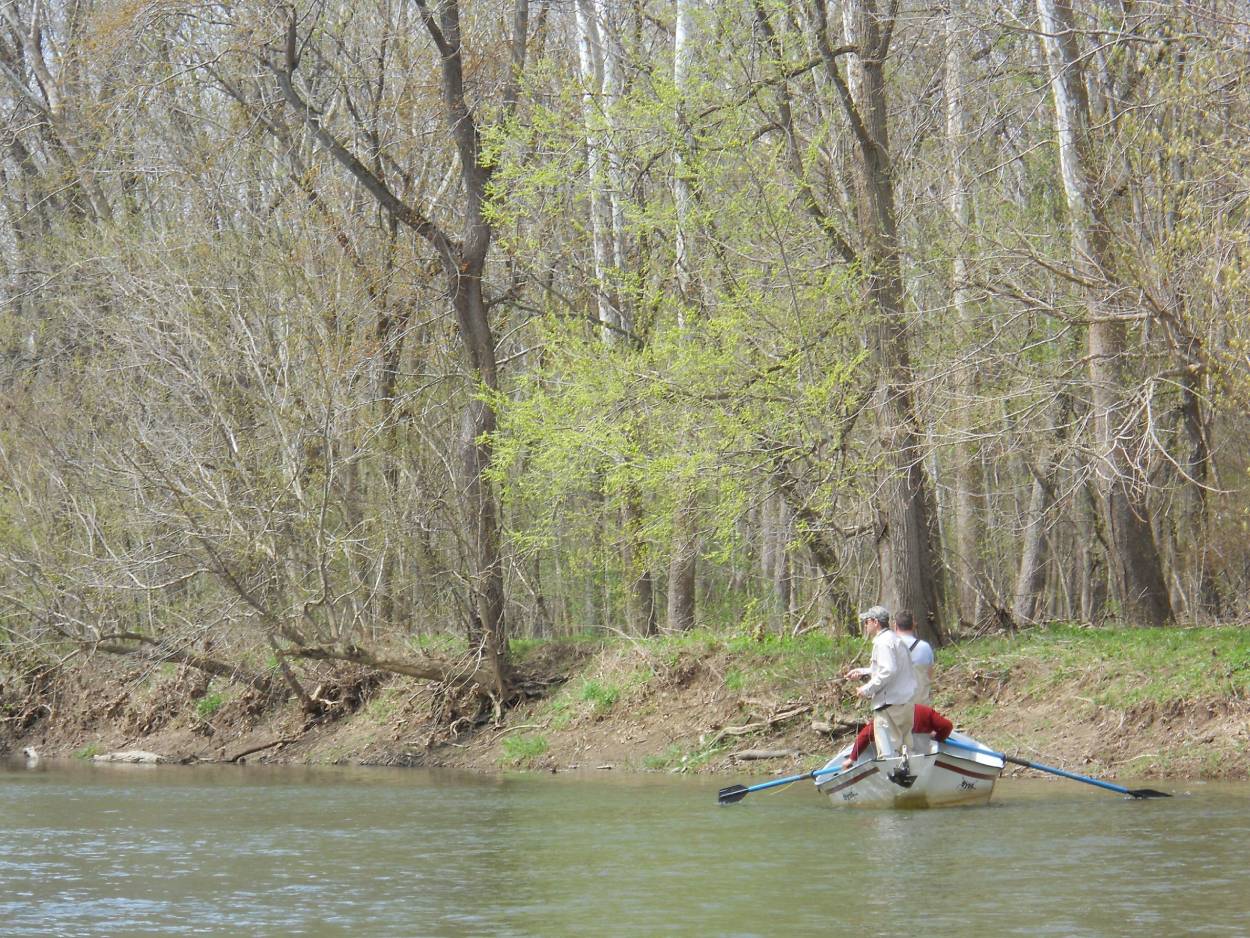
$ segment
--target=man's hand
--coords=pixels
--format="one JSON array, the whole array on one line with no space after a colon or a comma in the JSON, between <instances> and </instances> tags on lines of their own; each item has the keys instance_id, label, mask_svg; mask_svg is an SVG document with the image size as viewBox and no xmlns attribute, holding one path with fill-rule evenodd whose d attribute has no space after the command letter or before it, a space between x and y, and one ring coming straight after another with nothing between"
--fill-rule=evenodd
<instances>
[{"instance_id":1,"label":"man's hand","mask_svg":"<svg viewBox=\"0 0 1250 938\"><path fill-rule=\"evenodd\" d=\"M862 686L856 689L856 695L862 698L868 698L869 694L864 686Z\"/></svg>"},{"instance_id":2,"label":"man's hand","mask_svg":"<svg viewBox=\"0 0 1250 938\"><path fill-rule=\"evenodd\" d=\"M843 771L847 770L854 764L854 760L848 756L843 762L841 767Z\"/></svg>"},{"instance_id":3,"label":"man's hand","mask_svg":"<svg viewBox=\"0 0 1250 938\"><path fill-rule=\"evenodd\" d=\"M868 676L871 672L870 668L862 667L848 670L844 676L848 679L860 678Z\"/></svg>"}]
</instances>

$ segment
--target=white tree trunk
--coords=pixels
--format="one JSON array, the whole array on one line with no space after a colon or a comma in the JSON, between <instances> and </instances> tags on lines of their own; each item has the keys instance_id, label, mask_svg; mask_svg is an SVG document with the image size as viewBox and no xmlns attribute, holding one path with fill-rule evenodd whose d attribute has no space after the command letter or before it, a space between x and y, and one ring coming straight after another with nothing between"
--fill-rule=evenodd
<instances>
[{"instance_id":1,"label":"white tree trunk","mask_svg":"<svg viewBox=\"0 0 1250 938\"><path fill-rule=\"evenodd\" d=\"M950 170L948 201L952 231L951 292L959 330L968 348L977 326L975 305L968 284L968 258L973 238L972 217L965 160L968 147L965 60L966 39L963 33L964 0L949 0L945 20L946 47L945 86L947 110L947 147ZM957 412L958 451L955 466L955 525L958 617L965 626L975 626L980 618L984 572L981 557L983 536L981 452L977 442L975 402L978 396L977 370L969 358L958 364L954 385L959 405Z\"/></svg>"},{"instance_id":2,"label":"white tree trunk","mask_svg":"<svg viewBox=\"0 0 1250 938\"><path fill-rule=\"evenodd\" d=\"M693 276L691 270L693 239L690 229L692 195L689 177L693 140L686 112L685 99L689 89L689 78L693 47L692 0L677 0L674 48L674 85L677 95L676 123L680 136L673 150L673 193L676 224L675 239L675 272L678 294L678 325L684 329L689 307L693 304Z\"/></svg>"},{"instance_id":3,"label":"white tree trunk","mask_svg":"<svg viewBox=\"0 0 1250 938\"><path fill-rule=\"evenodd\" d=\"M608 162L605 145L606 103L604 96L604 55L595 0L576 0L576 13L580 75L582 83L582 114L586 140L588 188L589 192L596 296L598 316L605 338L612 339L620 334L621 323L611 288L614 266L612 210L608 184Z\"/></svg>"},{"instance_id":4,"label":"white tree trunk","mask_svg":"<svg viewBox=\"0 0 1250 938\"><path fill-rule=\"evenodd\" d=\"M1085 299L1090 318L1087 354L1100 477L1113 578L1126 620L1133 625L1164 625L1172 620L1172 611L1144 494L1146 480L1141 467L1135 464L1131 446L1140 433L1128 413L1127 328L1113 299L1115 285L1109 233L1091 197L1089 154L1090 113L1072 8L1066 0L1037 0L1055 108L1054 115L1060 166L1069 216L1073 266L1085 285Z\"/></svg>"}]
</instances>

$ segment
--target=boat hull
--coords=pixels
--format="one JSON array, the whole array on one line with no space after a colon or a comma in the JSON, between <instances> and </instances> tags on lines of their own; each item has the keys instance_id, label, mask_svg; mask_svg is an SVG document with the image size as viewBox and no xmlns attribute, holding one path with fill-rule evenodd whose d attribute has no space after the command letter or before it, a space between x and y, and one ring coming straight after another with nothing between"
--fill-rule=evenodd
<instances>
[{"instance_id":1,"label":"boat hull","mask_svg":"<svg viewBox=\"0 0 1250 938\"><path fill-rule=\"evenodd\" d=\"M919 747L907 758L907 771L913 778L910 785L901 784L898 773L902 759L897 757L877 758L871 745L849 769L841 770L841 764L849 753L849 746L833 758L816 776L816 786L836 807L910 809L985 804L989 802L996 782L1005 767L1004 761L996 756L947 747L926 737L917 737ZM957 740L979 746L976 741L962 734L952 734Z\"/></svg>"}]
</instances>

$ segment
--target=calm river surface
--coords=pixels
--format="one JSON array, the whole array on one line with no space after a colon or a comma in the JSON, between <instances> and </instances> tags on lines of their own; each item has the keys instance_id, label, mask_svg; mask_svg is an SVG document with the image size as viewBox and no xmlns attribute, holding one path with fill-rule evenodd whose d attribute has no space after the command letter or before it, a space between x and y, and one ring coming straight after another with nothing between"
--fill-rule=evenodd
<instances>
[{"instance_id":1,"label":"calm river surface","mask_svg":"<svg viewBox=\"0 0 1250 938\"><path fill-rule=\"evenodd\" d=\"M1151 783L1177 797L1137 802L1075 782L1004 780L990 807L909 812L846 812L832 809L809 782L753 794L734 806L717 807L716 791L735 780L611 775L482 777L445 771L305 768L41 765L32 769L0 767L0 936L257 935L450 936L677 935L966 935L1095 936L1250 935L1250 785Z\"/></svg>"}]
</instances>

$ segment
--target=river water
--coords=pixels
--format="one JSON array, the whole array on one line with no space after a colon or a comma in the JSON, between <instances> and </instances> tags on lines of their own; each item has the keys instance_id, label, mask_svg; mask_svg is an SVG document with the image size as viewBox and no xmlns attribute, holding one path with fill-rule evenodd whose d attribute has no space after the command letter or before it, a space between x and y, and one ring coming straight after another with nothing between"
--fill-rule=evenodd
<instances>
[{"instance_id":1,"label":"river water","mask_svg":"<svg viewBox=\"0 0 1250 938\"><path fill-rule=\"evenodd\" d=\"M1250 785L1152 782L1176 797L1134 801L1075 782L1004 779L988 807L902 812L834 810L808 781L749 795L737 805L718 807L716 790L734 780L644 775L481 776L441 771L333 768L42 765L0 769L0 936L263 935L441 936L690 935L707 936L968 935L1091 936L1250 935Z\"/></svg>"}]
</instances>

